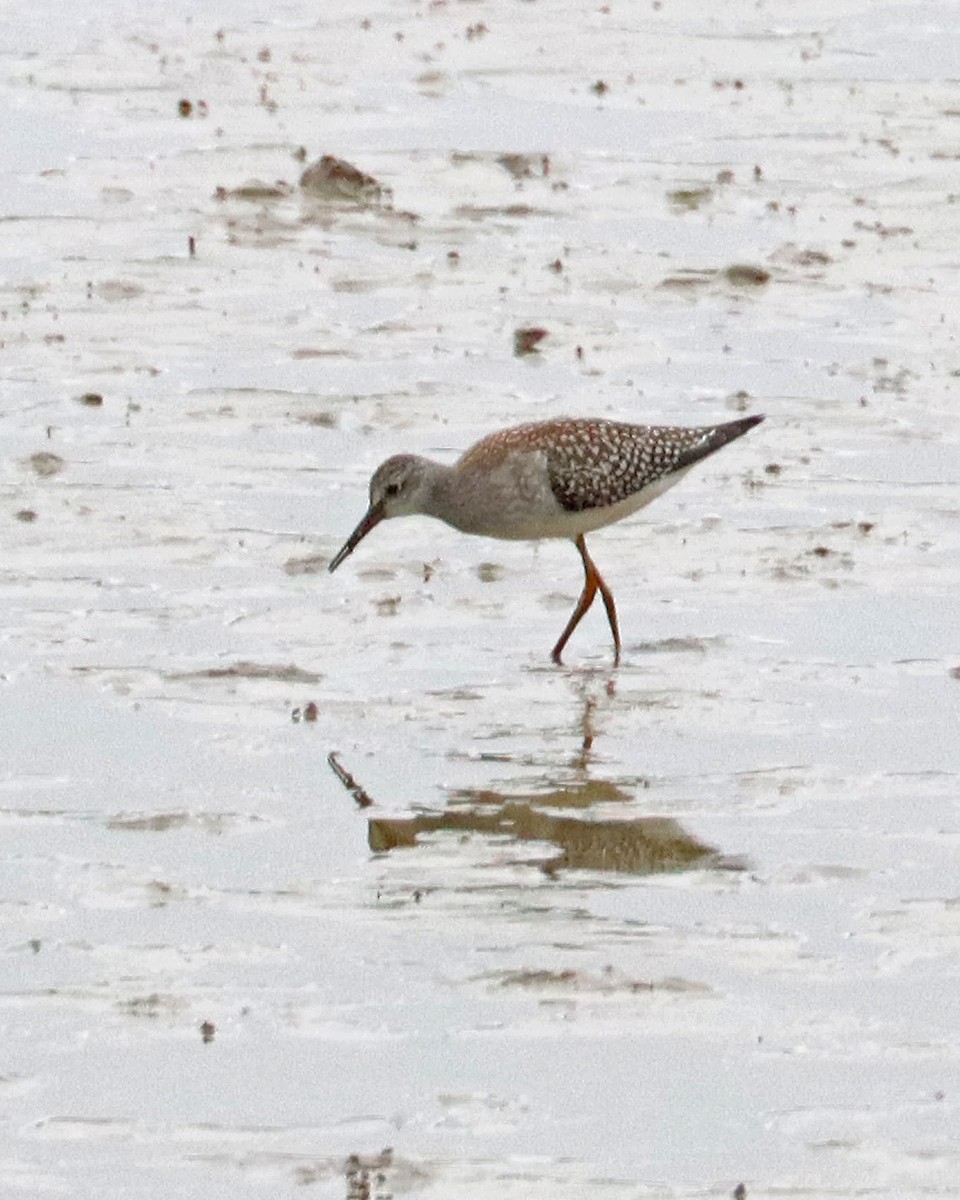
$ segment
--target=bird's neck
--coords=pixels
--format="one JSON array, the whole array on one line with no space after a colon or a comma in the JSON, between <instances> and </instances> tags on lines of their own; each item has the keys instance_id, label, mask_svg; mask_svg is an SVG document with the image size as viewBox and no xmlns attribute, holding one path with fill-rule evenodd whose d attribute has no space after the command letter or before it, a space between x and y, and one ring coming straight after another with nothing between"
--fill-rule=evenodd
<instances>
[{"instance_id":1,"label":"bird's neck","mask_svg":"<svg viewBox=\"0 0 960 1200\"><path fill-rule=\"evenodd\" d=\"M429 471L426 476L427 482L422 498L422 510L424 514L436 518L453 527L464 532L473 532L470 522L463 511L463 495L457 480L455 469L440 463L429 460Z\"/></svg>"}]
</instances>

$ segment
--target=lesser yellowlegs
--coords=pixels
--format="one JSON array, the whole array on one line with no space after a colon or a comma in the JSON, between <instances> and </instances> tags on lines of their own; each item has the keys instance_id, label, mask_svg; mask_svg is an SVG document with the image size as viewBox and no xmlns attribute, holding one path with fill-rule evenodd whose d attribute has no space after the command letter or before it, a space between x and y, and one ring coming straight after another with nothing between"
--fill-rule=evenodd
<instances>
[{"instance_id":1,"label":"lesser yellowlegs","mask_svg":"<svg viewBox=\"0 0 960 1200\"><path fill-rule=\"evenodd\" d=\"M387 518L418 514L432 516L463 532L501 539L569 538L575 542L584 566L585 583L577 604L551 655L559 665L565 644L600 591L613 635L616 665L620 658L621 642L614 598L587 552L585 534L617 521L639 510L681 479L693 465L738 438L764 419L759 414L716 425L695 427L645 426L600 419L558 419L516 426L489 435L470 448L450 467L420 456L403 454L386 459L370 478L368 511L328 567L332 573L378 523Z\"/></svg>"}]
</instances>

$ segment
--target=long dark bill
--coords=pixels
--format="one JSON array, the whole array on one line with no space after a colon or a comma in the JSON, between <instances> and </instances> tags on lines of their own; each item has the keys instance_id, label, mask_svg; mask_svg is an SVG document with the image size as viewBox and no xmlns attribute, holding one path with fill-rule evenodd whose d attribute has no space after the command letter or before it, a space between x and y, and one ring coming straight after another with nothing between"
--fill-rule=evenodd
<instances>
[{"instance_id":1,"label":"long dark bill","mask_svg":"<svg viewBox=\"0 0 960 1200\"><path fill-rule=\"evenodd\" d=\"M344 545L329 564L328 571L332 573L354 550L359 543L384 517L382 502L370 507Z\"/></svg>"}]
</instances>

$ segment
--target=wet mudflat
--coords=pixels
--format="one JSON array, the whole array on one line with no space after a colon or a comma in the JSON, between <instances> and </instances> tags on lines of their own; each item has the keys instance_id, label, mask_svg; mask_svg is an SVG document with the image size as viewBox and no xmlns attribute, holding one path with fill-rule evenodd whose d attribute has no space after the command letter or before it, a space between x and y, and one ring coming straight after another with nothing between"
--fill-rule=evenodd
<instances>
[{"instance_id":1,"label":"wet mudflat","mask_svg":"<svg viewBox=\"0 0 960 1200\"><path fill-rule=\"evenodd\" d=\"M339 3L334 14L292 1L270 12L239 0L212 14L114 1L10 21L2 37L3 141L0 453L0 700L2 708L0 931L4 1195L622 1197L730 1195L960 1196L960 752L957 739L960 425L957 415L957 12L947 5L649 5ZM324 568L364 510L369 472L400 449L447 459L499 425L565 414L696 424L755 410L768 420L634 519L590 537L591 552L617 596L625 646L616 672L600 606L578 628L560 670L547 657L581 587L574 548L472 540L421 518L384 524L332 578Z\"/></svg>"}]
</instances>

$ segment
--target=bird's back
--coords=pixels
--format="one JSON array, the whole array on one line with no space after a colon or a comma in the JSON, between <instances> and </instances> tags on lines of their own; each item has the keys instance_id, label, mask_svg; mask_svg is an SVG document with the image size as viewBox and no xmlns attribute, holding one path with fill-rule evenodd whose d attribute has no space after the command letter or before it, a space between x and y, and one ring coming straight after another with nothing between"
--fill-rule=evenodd
<instances>
[{"instance_id":1,"label":"bird's back","mask_svg":"<svg viewBox=\"0 0 960 1200\"><path fill-rule=\"evenodd\" d=\"M535 455L544 463L552 494L560 508L568 513L617 506L651 488L651 497L663 491L666 478L686 469L748 431L763 418L754 416L714 426L693 427L646 426L601 419L562 418L512 427L487 436L464 453L455 467L456 473L492 472L515 456Z\"/></svg>"}]
</instances>

